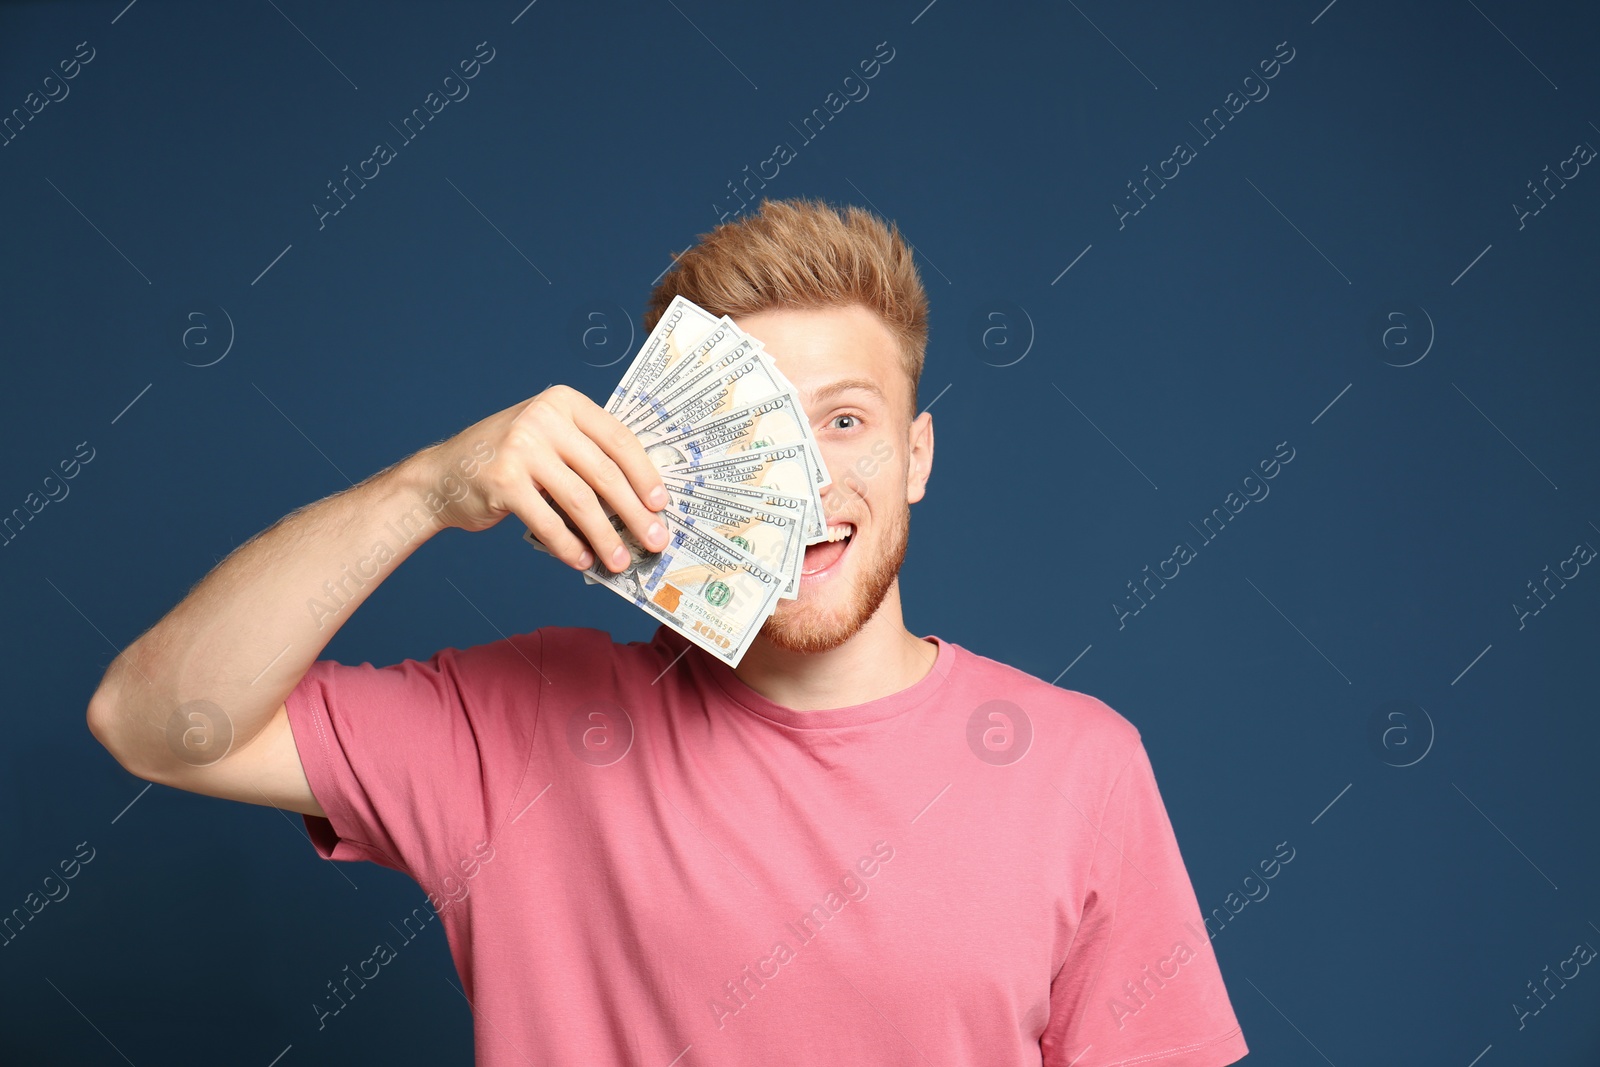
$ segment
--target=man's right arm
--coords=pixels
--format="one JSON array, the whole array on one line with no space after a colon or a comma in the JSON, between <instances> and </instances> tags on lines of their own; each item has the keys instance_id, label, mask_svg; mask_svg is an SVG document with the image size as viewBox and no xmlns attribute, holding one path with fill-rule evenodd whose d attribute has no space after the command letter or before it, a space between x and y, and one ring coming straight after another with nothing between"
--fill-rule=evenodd
<instances>
[{"instance_id":1,"label":"man's right arm","mask_svg":"<svg viewBox=\"0 0 1600 1067\"><path fill-rule=\"evenodd\" d=\"M342 492L293 512L231 553L161 620L114 659L88 705L89 730L129 772L147 780L203 794L324 816L308 784L289 726L285 700L351 613L424 541L446 526L480 531L515 513L560 559L581 570L592 564L596 552L614 572L627 564L626 550L602 511L602 500L649 547L664 547L666 536L654 513L667 503L659 476L638 441L614 417L574 390L558 385L436 444ZM579 529L574 534L550 506L557 502Z\"/></svg>"}]
</instances>

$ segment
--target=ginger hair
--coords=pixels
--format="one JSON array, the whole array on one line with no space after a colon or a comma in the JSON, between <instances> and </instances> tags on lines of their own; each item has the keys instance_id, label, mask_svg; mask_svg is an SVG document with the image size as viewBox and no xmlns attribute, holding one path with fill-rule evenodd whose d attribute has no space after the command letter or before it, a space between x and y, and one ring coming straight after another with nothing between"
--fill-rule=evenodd
<instances>
[{"instance_id":1,"label":"ginger hair","mask_svg":"<svg viewBox=\"0 0 1600 1067\"><path fill-rule=\"evenodd\" d=\"M896 226L853 204L839 209L817 199L762 200L757 213L717 225L680 256L649 296L642 324L651 331L674 297L680 294L711 313L732 318L778 308L815 309L860 305L876 314L898 342L914 401L924 362L928 330L928 300L909 245Z\"/></svg>"}]
</instances>

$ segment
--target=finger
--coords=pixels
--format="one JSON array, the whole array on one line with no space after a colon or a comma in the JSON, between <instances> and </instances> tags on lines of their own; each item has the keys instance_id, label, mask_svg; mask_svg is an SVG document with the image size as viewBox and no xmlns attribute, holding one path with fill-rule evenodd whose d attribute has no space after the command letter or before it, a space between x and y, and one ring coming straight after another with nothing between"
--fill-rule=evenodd
<instances>
[{"instance_id":1,"label":"finger","mask_svg":"<svg viewBox=\"0 0 1600 1067\"><path fill-rule=\"evenodd\" d=\"M612 509L646 548L656 552L666 547L668 536L663 520L641 501L621 467L591 439L580 433L575 433L562 442L561 456Z\"/></svg>"},{"instance_id":2,"label":"finger","mask_svg":"<svg viewBox=\"0 0 1600 1067\"><path fill-rule=\"evenodd\" d=\"M643 506L658 511L667 506L669 498L658 469L648 456L641 442L618 418L584 397L573 408L573 422L620 468Z\"/></svg>"},{"instance_id":3,"label":"finger","mask_svg":"<svg viewBox=\"0 0 1600 1067\"><path fill-rule=\"evenodd\" d=\"M576 526L598 560L602 561L613 573L626 568L630 560L628 549L606 515L596 494L578 473L559 461L546 477L535 476Z\"/></svg>"},{"instance_id":4,"label":"finger","mask_svg":"<svg viewBox=\"0 0 1600 1067\"><path fill-rule=\"evenodd\" d=\"M586 570L593 564L595 557L587 544L569 528L555 508L529 482L525 490L511 493L507 502L510 509L554 556L576 569Z\"/></svg>"}]
</instances>

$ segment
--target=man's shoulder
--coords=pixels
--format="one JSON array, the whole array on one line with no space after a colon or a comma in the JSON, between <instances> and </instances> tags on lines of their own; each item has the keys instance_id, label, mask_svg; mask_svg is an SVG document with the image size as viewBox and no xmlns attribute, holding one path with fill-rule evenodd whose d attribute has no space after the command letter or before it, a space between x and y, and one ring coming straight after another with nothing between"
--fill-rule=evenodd
<instances>
[{"instance_id":1,"label":"man's shoulder","mask_svg":"<svg viewBox=\"0 0 1600 1067\"><path fill-rule=\"evenodd\" d=\"M980 695L992 693L992 699L1012 702L1022 708L1041 727L1051 724L1064 728L1079 736L1092 736L1109 748L1130 748L1142 742L1140 732L1134 724L1104 701L1092 695L1047 682L1011 665L955 645L967 664L968 686Z\"/></svg>"}]
</instances>

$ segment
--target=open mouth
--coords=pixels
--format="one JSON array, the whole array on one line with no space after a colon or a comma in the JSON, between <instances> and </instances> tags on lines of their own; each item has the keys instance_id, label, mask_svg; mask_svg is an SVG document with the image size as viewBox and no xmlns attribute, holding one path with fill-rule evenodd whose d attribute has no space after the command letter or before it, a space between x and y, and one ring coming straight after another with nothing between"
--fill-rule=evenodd
<instances>
[{"instance_id":1,"label":"open mouth","mask_svg":"<svg viewBox=\"0 0 1600 1067\"><path fill-rule=\"evenodd\" d=\"M855 530L854 523L829 524L826 530L826 539L806 547L801 571L802 579L817 579L825 576L832 571L846 553Z\"/></svg>"}]
</instances>

